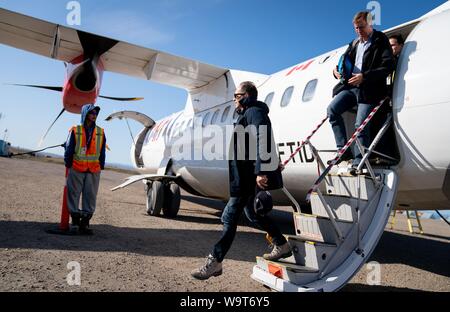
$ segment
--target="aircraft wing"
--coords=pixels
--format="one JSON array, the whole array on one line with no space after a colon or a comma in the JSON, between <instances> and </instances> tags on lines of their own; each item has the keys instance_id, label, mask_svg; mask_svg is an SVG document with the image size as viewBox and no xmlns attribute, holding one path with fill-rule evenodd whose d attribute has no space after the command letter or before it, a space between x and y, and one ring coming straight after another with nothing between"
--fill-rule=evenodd
<instances>
[{"instance_id":1,"label":"aircraft wing","mask_svg":"<svg viewBox=\"0 0 450 312\"><path fill-rule=\"evenodd\" d=\"M104 63L105 70L131 76L185 89L189 91L209 84L224 75L229 69L217 67L174 55L85 32L28 16L0 8L0 43L44 56L67 62L83 54L85 49L94 46L102 50L102 59ZM81 37L84 42L79 42Z\"/></svg>"},{"instance_id":2,"label":"aircraft wing","mask_svg":"<svg viewBox=\"0 0 450 312\"><path fill-rule=\"evenodd\" d=\"M142 175L137 175L128 177L125 182L113 188L111 191L115 191L115 190L123 188L130 185L134 183L145 179L148 180L156 181L167 180L173 180L173 181L179 178L180 176L181 175L173 176L164 175L152 174L144 174Z\"/></svg>"}]
</instances>

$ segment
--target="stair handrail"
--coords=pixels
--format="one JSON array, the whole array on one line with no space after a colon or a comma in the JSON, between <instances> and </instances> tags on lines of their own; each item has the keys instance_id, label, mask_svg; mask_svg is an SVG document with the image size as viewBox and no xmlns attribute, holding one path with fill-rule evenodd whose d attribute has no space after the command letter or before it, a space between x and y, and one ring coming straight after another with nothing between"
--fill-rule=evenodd
<instances>
[{"instance_id":1,"label":"stair handrail","mask_svg":"<svg viewBox=\"0 0 450 312\"><path fill-rule=\"evenodd\" d=\"M355 131L344 147L339 150L337 156L333 159L329 165L325 170L319 177L308 192L306 197L306 201L310 203L311 195L312 193L317 191L320 184L330 171L338 162L342 156L355 141L358 135L362 132L373 117L385 102L389 102L387 101L391 99L388 96L381 101L379 103L371 112L368 116L363 122Z\"/></svg>"},{"instance_id":2,"label":"stair handrail","mask_svg":"<svg viewBox=\"0 0 450 312\"><path fill-rule=\"evenodd\" d=\"M312 147L310 140L314 135L328 119L328 116L324 117L321 121L305 140L304 139L301 143L291 155L282 163L280 167L282 171L284 170L286 165L297 155L306 144L308 144ZM284 193L291 201L294 204L296 213L301 211L300 205L297 201L287 189L286 187L283 187L282 190Z\"/></svg>"},{"instance_id":3,"label":"stair handrail","mask_svg":"<svg viewBox=\"0 0 450 312\"><path fill-rule=\"evenodd\" d=\"M330 117L326 116L316 127L307 138L303 141L301 143L296 149L289 157L289 158L285 160L282 164L282 168L284 171L284 167L297 155L306 144L310 143L310 140L321 127L328 119Z\"/></svg>"}]
</instances>

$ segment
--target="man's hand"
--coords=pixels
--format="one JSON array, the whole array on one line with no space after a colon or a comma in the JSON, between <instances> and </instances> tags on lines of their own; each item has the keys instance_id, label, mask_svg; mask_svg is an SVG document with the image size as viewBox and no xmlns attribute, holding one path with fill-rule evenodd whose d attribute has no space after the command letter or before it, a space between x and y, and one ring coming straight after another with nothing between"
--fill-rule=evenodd
<instances>
[{"instance_id":1,"label":"man's hand","mask_svg":"<svg viewBox=\"0 0 450 312\"><path fill-rule=\"evenodd\" d=\"M333 72L334 76L338 79L342 79L340 78L342 77L340 73L338 71L336 66L333 70Z\"/></svg>"},{"instance_id":2,"label":"man's hand","mask_svg":"<svg viewBox=\"0 0 450 312\"><path fill-rule=\"evenodd\" d=\"M266 175L258 175L256 178L256 182L259 188L264 189L268 187L268 179Z\"/></svg>"},{"instance_id":3,"label":"man's hand","mask_svg":"<svg viewBox=\"0 0 450 312\"><path fill-rule=\"evenodd\" d=\"M363 81L363 74L361 73L357 74L353 74L352 78L350 79L349 79L348 83L353 86L359 86Z\"/></svg>"}]
</instances>

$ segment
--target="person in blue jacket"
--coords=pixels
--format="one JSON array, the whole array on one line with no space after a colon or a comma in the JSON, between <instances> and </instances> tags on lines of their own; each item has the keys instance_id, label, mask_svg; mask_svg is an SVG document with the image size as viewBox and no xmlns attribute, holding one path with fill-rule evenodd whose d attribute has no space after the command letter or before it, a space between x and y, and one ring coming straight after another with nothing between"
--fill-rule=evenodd
<instances>
[{"instance_id":1,"label":"person in blue jacket","mask_svg":"<svg viewBox=\"0 0 450 312\"><path fill-rule=\"evenodd\" d=\"M69 170L67 181L67 204L72 220L72 225L78 228L79 234L92 234L92 230L89 227L89 222L95 211L101 171L105 165L105 156L106 138L103 129L96 125L96 121L100 108L91 104L87 104L82 107L81 116L81 124L71 128L68 140L65 146L65 152L64 157L65 165ZM82 206L81 211L79 208L80 196L82 195Z\"/></svg>"}]
</instances>

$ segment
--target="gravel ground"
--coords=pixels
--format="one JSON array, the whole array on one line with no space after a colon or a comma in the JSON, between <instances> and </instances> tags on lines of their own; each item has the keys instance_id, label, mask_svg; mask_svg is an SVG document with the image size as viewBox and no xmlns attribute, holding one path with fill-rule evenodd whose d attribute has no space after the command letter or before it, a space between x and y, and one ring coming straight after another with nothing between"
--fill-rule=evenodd
<instances>
[{"instance_id":1,"label":"gravel ground","mask_svg":"<svg viewBox=\"0 0 450 312\"><path fill-rule=\"evenodd\" d=\"M271 291L250 278L255 256L268 251L262 232L247 225L244 219L240 224L235 241L224 263L224 275L205 281L198 281L191 278L189 272L203 263L204 259L221 233L220 213L224 203L200 198L183 193L180 211L176 219L150 217L145 212L145 197L142 183L137 183L123 190L112 192L108 189L119 184L128 174L107 170L102 173L96 214L92 220L93 236L63 236L46 234L45 230L56 226L59 221L65 169L61 164L25 159L0 159L0 291L80 291L223 292L264 292ZM381 263L381 284L377 286L368 286L368 274L374 270L366 265L342 291L450 291L450 228L444 222L436 220L423 220L425 235L409 234L404 217L399 216L395 230L386 230L370 261ZM294 233L288 207L281 207L273 215L282 226L285 233ZM73 268L67 268L70 261L78 261L81 269L81 285L68 286L67 277Z\"/></svg>"}]
</instances>

